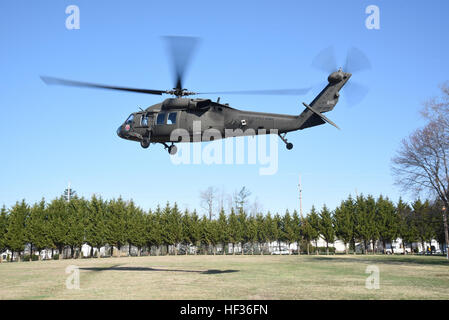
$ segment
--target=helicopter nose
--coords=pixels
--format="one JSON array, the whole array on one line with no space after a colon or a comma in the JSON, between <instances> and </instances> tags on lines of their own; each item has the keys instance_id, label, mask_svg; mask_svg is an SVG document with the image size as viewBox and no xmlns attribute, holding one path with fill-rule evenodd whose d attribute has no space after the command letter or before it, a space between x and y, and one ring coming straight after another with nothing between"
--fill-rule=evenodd
<instances>
[{"instance_id":1,"label":"helicopter nose","mask_svg":"<svg viewBox=\"0 0 449 320\"><path fill-rule=\"evenodd\" d=\"M123 129L123 125L122 125L118 127L117 131L116 131L118 136L121 138L123 138L123 131L122 133Z\"/></svg>"}]
</instances>

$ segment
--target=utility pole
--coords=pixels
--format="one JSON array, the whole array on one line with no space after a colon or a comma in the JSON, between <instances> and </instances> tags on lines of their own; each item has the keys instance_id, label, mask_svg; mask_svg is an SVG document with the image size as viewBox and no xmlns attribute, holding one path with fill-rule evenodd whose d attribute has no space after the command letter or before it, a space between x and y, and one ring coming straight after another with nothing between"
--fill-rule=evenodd
<instances>
[{"instance_id":1,"label":"utility pole","mask_svg":"<svg viewBox=\"0 0 449 320\"><path fill-rule=\"evenodd\" d=\"M303 219L302 206L302 195L301 180L301 176L299 173L299 197L300 211L300 215L301 219Z\"/></svg>"},{"instance_id":2,"label":"utility pole","mask_svg":"<svg viewBox=\"0 0 449 320\"><path fill-rule=\"evenodd\" d=\"M447 217L446 210L447 210L446 206L443 205L442 209L443 215L443 220L445 232L446 251L446 256L449 261L449 243L448 226Z\"/></svg>"}]
</instances>

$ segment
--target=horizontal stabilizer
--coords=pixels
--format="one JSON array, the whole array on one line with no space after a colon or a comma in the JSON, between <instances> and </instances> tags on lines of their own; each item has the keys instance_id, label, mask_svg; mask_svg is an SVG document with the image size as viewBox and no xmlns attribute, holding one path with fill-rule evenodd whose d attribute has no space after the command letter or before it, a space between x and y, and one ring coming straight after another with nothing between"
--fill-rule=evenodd
<instances>
[{"instance_id":1,"label":"horizontal stabilizer","mask_svg":"<svg viewBox=\"0 0 449 320\"><path fill-rule=\"evenodd\" d=\"M309 105L304 102L303 103L303 104L307 109L311 111L318 116L324 121L330 124L338 129L340 129L336 124L326 117L326 116L314 109Z\"/></svg>"}]
</instances>

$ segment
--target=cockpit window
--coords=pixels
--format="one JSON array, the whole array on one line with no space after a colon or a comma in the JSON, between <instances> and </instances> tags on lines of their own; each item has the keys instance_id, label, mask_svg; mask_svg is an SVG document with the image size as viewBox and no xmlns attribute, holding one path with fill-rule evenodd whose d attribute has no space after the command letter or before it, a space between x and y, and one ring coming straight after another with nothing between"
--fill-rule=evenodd
<instances>
[{"instance_id":1,"label":"cockpit window","mask_svg":"<svg viewBox=\"0 0 449 320\"><path fill-rule=\"evenodd\" d=\"M159 113L157 117L157 122L155 122L159 125L160 125L164 124L165 120L165 115L167 114L163 113Z\"/></svg>"},{"instance_id":2,"label":"cockpit window","mask_svg":"<svg viewBox=\"0 0 449 320\"><path fill-rule=\"evenodd\" d=\"M141 126L147 127L148 125L148 115L142 115L141 122Z\"/></svg>"},{"instance_id":3,"label":"cockpit window","mask_svg":"<svg viewBox=\"0 0 449 320\"><path fill-rule=\"evenodd\" d=\"M134 114L131 114L128 118L125 123L128 124L132 124L134 119Z\"/></svg>"},{"instance_id":4,"label":"cockpit window","mask_svg":"<svg viewBox=\"0 0 449 320\"><path fill-rule=\"evenodd\" d=\"M167 120L167 124L176 124L176 119L177 113L175 112L171 112L171 114L170 112Z\"/></svg>"}]
</instances>

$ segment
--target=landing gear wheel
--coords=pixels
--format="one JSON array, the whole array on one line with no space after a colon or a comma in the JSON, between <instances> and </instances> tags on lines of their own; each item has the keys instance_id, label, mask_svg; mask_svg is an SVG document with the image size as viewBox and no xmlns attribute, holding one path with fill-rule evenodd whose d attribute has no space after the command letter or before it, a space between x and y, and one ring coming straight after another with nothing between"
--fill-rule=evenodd
<instances>
[{"instance_id":1,"label":"landing gear wheel","mask_svg":"<svg viewBox=\"0 0 449 320\"><path fill-rule=\"evenodd\" d=\"M151 142L147 139L145 139L140 142L141 146L141 147L145 149L149 147L150 143Z\"/></svg>"},{"instance_id":2,"label":"landing gear wheel","mask_svg":"<svg viewBox=\"0 0 449 320\"><path fill-rule=\"evenodd\" d=\"M286 146L287 149L290 150L293 148L293 144L291 143L287 143Z\"/></svg>"},{"instance_id":3,"label":"landing gear wheel","mask_svg":"<svg viewBox=\"0 0 449 320\"><path fill-rule=\"evenodd\" d=\"M174 145L172 145L168 147L168 151L170 155L173 155L177 153L177 147Z\"/></svg>"}]
</instances>

